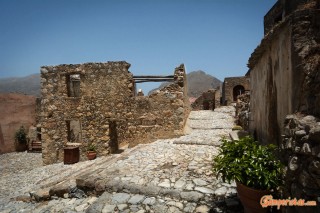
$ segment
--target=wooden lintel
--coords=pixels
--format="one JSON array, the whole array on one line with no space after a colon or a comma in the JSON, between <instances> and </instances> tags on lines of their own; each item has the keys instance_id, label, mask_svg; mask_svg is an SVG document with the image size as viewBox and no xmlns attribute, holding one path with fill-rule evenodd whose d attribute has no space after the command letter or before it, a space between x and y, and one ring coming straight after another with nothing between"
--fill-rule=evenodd
<instances>
[{"instance_id":1,"label":"wooden lintel","mask_svg":"<svg viewBox=\"0 0 320 213\"><path fill-rule=\"evenodd\" d=\"M170 80L174 80L174 78L136 78L133 80L152 80L150 81L155 80L165 80L163 81Z\"/></svg>"},{"instance_id":2,"label":"wooden lintel","mask_svg":"<svg viewBox=\"0 0 320 213\"><path fill-rule=\"evenodd\" d=\"M148 79L150 80L144 79L146 80L137 80L133 82L137 83L152 82L172 82L175 80L173 79L166 79L168 80L160 79Z\"/></svg>"},{"instance_id":3,"label":"wooden lintel","mask_svg":"<svg viewBox=\"0 0 320 213\"><path fill-rule=\"evenodd\" d=\"M174 78L174 76L173 75L170 75L166 76L133 76L134 79L139 78L144 78L142 79L148 78L152 79L153 78Z\"/></svg>"}]
</instances>

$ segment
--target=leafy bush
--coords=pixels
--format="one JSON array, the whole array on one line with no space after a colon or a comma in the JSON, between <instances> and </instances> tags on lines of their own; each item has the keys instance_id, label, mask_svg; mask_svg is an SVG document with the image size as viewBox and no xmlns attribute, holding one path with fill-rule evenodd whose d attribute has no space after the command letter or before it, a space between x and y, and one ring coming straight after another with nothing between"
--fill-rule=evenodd
<instances>
[{"instance_id":1,"label":"leafy bush","mask_svg":"<svg viewBox=\"0 0 320 213\"><path fill-rule=\"evenodd\" d=\"M27 141L27 134L25 130L24 126L22 126L16 131L15 136L15 140L19 142L20 143L26 143Z\"/></svg>"},{"instance_id":2,"label":"leafy bush","mask_svg":"<svg viewBox=\"0 0 320 213\"><path fill-rule=\"evenodd\" d=\"M254 141L252 137L248 136L235 141L229 141L225 139L222 140L222 144L219 155L213 158L213 170L218 176L221 175L223 181L237 181L249 187L257 189L266 190L273 189L280 185L282 180L282 166L280 162L276 157L274 153L275 149L275 145L263 146Z\"/></svg>"},{"instance_id":3,"label":"leafy bush","mask_svg":"<svg viewBox=\"0 0 320 213\"><path fill-rule=\"evenodd\" d=\"M91 142L88 146L88 151L91 152L96 152L96 146L92 143Z\"/></svg>"}]
</instances>

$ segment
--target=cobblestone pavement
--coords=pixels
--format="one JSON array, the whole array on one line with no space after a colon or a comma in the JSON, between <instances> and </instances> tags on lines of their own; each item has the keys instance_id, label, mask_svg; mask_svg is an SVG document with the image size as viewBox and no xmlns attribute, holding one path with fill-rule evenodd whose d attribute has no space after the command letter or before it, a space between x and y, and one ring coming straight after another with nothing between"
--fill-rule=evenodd
<instances>
[{"instance_id":1,"label":"cobblestone pavement","mask_svg":"<svg viewBox=\"0 0 320 213\"><path fill-rule=\"evenodd\" d=\"M234 121L234 107L223 107L213 111L194 111L190 114L188 124L190 128L190 134L178 138L158 140L150 144L142 144L130 149L126 149L123 153L99 158L95 160L82 162L71 165L56 164L47 166L39 166L41 154L24 153L20 154L8 154L1 157L1 172L0 189L0 212L104 212L210 212L224 212L225 206L234 207L238 213L239 202L231 197L236 193L234 183L230 184L224 183L213 175L211 171L212 158L218 153L219 139L223 136L228 136ZM13 161L20 157L19 169L24 169L19 171L13 169L15 163L2 163L9 160ZM40 202L30 201L30 191L33 199L40 200L50 200ZM73 197L72 190L78 192L81 196ZM25 157L30 162L21 163ZM31 168L33 164L38 168ZM224 204L220 205L222 199Z\"/></svg>"}]
</instances>

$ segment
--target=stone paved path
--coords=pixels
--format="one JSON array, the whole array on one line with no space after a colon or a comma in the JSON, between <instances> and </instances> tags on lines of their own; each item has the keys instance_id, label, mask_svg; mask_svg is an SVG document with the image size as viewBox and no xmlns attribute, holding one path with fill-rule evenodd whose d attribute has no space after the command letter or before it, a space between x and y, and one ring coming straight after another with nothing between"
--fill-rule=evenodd
<instances>
[{"instance_id":1,"label":"stone paved path","mask_svg":"<svg viewBox=\"0 0 320 213\"><path fill-rule=\"evenodd\" d=\"M227 136L233 126L234 107L223 107L213 111L194 111L190 114L188 123L190 134L174 139L158 140L150 144L141 144L120 154L104 157L91 161L82 162L72 165L55 164L15 174L11 173L0 180L0 212L122 212L207 212L211 209L216 212L224 212L212 201L235 194L235 185L223 183L215 178L211 171L211 163L213 156L218 153L219 139L223 136ZM71 198L68 192L73 186L86 192L88 197L79 199ZM18 196L18 200L28 200L29 192L32 192L33 197L38 199L49 198L49 190L51 195L51 200L40 202L28 202L14 201ZM238 206L237 199L226 200L229 206Z\"/></svg>"}]
</instances>

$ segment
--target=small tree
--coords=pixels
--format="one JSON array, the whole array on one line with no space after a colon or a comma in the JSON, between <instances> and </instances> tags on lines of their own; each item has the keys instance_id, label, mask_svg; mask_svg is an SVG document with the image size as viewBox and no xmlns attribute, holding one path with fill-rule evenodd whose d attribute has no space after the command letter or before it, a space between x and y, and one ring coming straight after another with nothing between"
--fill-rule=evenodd
<instances>
[{"instance_id":1,"label":"small tree","mask_svg":"<svg viewBox=\"0 0 320 213\"><path fill-rule=\"evenodd\" d=\"M22 126L16 131L15 136L15 140L19 142L20 143L27 143L27 136L24 126Z\"/></svg>"}]
</instances>

